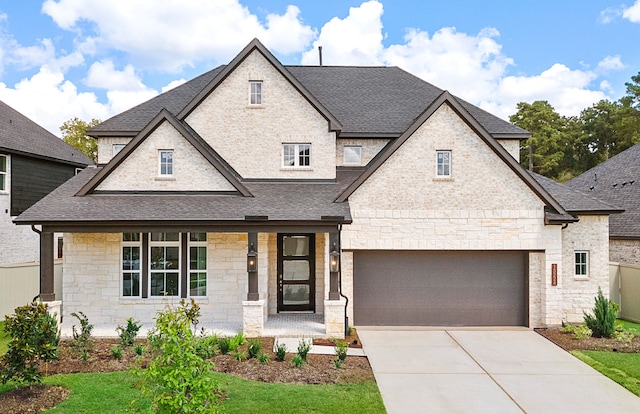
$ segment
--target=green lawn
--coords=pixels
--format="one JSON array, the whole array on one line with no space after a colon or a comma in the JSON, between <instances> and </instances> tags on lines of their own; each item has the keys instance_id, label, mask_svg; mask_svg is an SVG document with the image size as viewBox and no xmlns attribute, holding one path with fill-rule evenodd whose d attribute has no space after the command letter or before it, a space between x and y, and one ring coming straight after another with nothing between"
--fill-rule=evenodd
<instances>
[{"instance_id":1,"label":"green lawn","mask_svg":"<svg viewBox=\"0 0 640 414\"><path fill-rule=\"evenodd\" d=\"M215 372L215 376L227 396L224 405L224 412L228 414L254 412L283 413L386 413L385 409L375 381L352 384L310 385L278 384L270 384L250 381ZM125 413L132 412L151 412L149 400L142 397L139 391L133 387L135 380L129 372L54 375L46 379L44 383L65 386L73 391L67 400L48 412L80 413L93 412ZM12 388L7 385L0 385L0 393Z\"/></svg>"},{"instance_id":2,"label":"green lawn","mask_svg":"<svg viewBox=\"0 0 640 414\"><path fill-rule=\"evenodd\" d=\"M9 341L9 339L4 331L4 326L5 322L1 320L0 325L0 356L4 354L7 350L7 345Z\"/></svg>"},{"instance_id":3,"label":"green lawn","mask_svg":"<svg viewBox=\"0 0 640 414\"><path fill-rule=\"evenodd\" d=\"M572 354L595 369L623 386L640 397L640 354L621 353L602 351L573 351Z\"/></svg>"},{"instance_id":4,"label":"green lawn","mask_svg":"<svg viewBox=\"0 0 640 414\"><path fill-rule=\"evenodd\" d=\"M636 336L640 336L640 324L620 319L617 319L617 322L622 325L623 329L627 331L631 332Z\"/></svg>"}]
</instances>

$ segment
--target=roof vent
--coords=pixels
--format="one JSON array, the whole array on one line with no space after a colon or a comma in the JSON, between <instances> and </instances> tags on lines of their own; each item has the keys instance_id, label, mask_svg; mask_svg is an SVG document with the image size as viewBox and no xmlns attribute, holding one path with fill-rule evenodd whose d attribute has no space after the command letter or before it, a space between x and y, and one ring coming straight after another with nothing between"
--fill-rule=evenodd
<instances>
[{"instance_id":1,"label":"roof vent","mask_svg":"<svg viewBox=\"0 0 640 414\"><path fill-rule=\"evenodd\" d=\"M614 183L612 186L615 188L616 186L617 188L617 183Z\"/></svg>"},{"instance_id":2,"label":"roof vent","mask_svg":"<svg viewBox=\"0 0 640 414\"><path fill-rule=\"evenodd\" d=\"M635 180L630 180L629 182L629 186L630 185L634 184Z\"/></svg>"},{"instance_id":3,"label":"roof vent","mask_svg":"<svg viewBox=\"0 0 640 414\"><path fill-rule=\"evenodd\" d=\"M322 50L322 46L318 46L319 58L319 66L322 66L323 64Z\"/></svg>"},{"instance_id":4,"label":"roof vent","mask_svg":"<svg viewBox=\"0 0 640 414\"><path fill-rule=\"evenodd\" d=\"M589 188L591 192L594 188L594 186L591 186Z\"/></svg>"}]
</instances>

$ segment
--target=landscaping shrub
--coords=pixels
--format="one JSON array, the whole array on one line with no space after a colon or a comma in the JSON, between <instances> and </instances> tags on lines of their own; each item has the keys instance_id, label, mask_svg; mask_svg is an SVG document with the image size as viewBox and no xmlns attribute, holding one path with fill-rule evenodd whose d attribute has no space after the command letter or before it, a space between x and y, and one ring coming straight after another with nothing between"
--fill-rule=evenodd
<instances>
[{"instance_id":1,"label":"landscaping shrub","mask_svg":"<svg viewBox=\"0 0 640 414\"><path fill-rule=\"evenodd\" d=\"M0 379L3 384L11 380L21 383L42 383L42 375L39 371L38 366L39 361L45 362L45 367L51 361L57 358L57 347L59 340L57 321L49 312L46 304L34 302L28 305L16 308L14 316L5 316L5 330L11 339L8 345L8 349L2 360L2 365L0 371Z\"/></svg>"},{"instance_id":2,"label":"landscaping shrub","mask_svg":"<svg viewBox=\"0 0 640 414\"><path fill-rule=\"evenodd\" d=\"M120 360L122 357L123 353L122 348L116 345L113 345L111 349L111 353L114 358L118 360Z\"/></svg>"},{"instance_id":3,"label":"landscaping shrub","mask_svg":"<svg viewBox=\"0 0 640 414\"><path fill-rule=\"evenodd\" d=\"M299 342L297 355L301 357L304 362L308 361L307 360L307 355L310 350L312 345L312 341L306 341L303 339Z\"/></svg>"},{"instance_id":4,"label":"landscaping shrub","mask_svg":"<svg viewBox=\"0 0 640 414\"><path fill-rule=\"evenodd\" d=\"M137 334L141 327L140 323L132 318L128 318L127 323L125 327L119 325L116 329L119 333L119 339L121 344L126 347L133 345Z\"/></svg>"},{"instance_id":5,"label":"landscaping shrub","mask_svg":"<svg viewBox=\"0 0 640 414\"><path fill-rule=\"evenodd\" d=\"M302 358L300 354L296 354L292 359L292 362L293 366L298 367L298 368L304 365L306 361L306 360Z\"/></svg>"},{"instance_id":6,"label":"landscaping shrub","mask_svg":"<svg viewBox=\"0 0 640 414\"><path fill-rule=\"evenodd\" d=\"M585 323L592 331L594 337L604 337L608 338L612 336L615 330L615 325L617 313L619 309L618 305L606 298L604 296L601 289L599 287L597 296L595 299L595 306L593 310L593 316L585 313L584 319Z\"/></svg>"},{"instance_id":7,"label":"landscaping shrub","mask_svg":"<svg viewBox=\"0 0 640 414\"><path fill-rule=\"evenodd\" d=\"M345 341L341 341L339 340L335 342L334 350L336 355L336 359L334 362L334 366L337 368L341 368L343 364L347 357L348 347L348 343Z\"/></svg>"},{"instance_id":8,"label":"landscaping shrub","mask_svg":"<svg viewBox=\"0 0 640 414\"><path fill-rule=\"evenodd\" d=\"M280 361L284 361L286 356L287 348L286 344L276 342L275 350L276 356L276 360Z\"/></svg>"},{"instance_id":9,"label":"landscaping shrub","mask_svg":"<svg viewBox=\"0 0 640 414\"><path fill-rule=\"evenodd\" d=\"M260 353L257 357L261 364L268 364L270 360L269 354L264 353Z\"/></svg>"},{"instance_id":10,"label":"landscaping shrub","mask_svg":"<svg viewBox=\"0 0 640 414\"><path fill-rule=\"evenodd\" d=\"M250 340L249 341L249 345L247 350L249 359L256 358L262 353L262 343L260 339L252 339Z\"/></svg>"},{"instance_id":11,"label":"landscaping shrub","mask_svg":"<svg viewBox=\"0 0 640 414\"><path fill-rule=\"evenodd\" d=\"M198 340L191 328L195 319L200 316L199 312L193 312L193 307L182 301L176 309L168 307L163 311L158 311L155 328L149 333L149 338L154 350L154 355L146 370L136 370L142 381L140 385L144 393L150 396L157 412L174 413L218 412L220 397L217 384L212 375L213 362L200 356L198 352Z\"/></svg>"},{"instance_id":12,"label":"landscaping shrub","mask_svg":"<svg viewBox=\"0 0 640 414\"><path fill-rule=\"evenodd\" d=\"M219 340L216 334L212 334L214 335L206 336L203 335L197 338L197 354L203 358L210 358L218 354L218 344Z\"/></svg>"},{"instance_id":13,"label":"landscaping shrub","mask_svg":"<svg viewBox=\"0 0 640 414\"><path fill-rule=\"evenodd\" d=\"M82 312L76 313L74 312L70 315L77 318L80 324L80 332L78 332L75 325L72 326L72 339L69 341L71 349L75 351L84 361L87 361L90 349L93 349L94 343L91 333L94 326L90 324L86 315Z\"/></svg>"}]
</instances>

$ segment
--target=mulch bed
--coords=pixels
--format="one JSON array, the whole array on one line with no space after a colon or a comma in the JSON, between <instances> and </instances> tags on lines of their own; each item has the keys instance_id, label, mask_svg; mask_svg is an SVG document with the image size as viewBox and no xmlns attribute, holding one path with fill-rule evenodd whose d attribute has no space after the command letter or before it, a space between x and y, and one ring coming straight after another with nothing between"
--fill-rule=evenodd
<instances>
[{"instance_id":1,"label":"mulch bed","mask_svg":"<svg viewBox=\"0 0 640 414\"><path fill-rule=\"evenodd\" d=\"M576 339L573 334L562 332L561 328L543 328L535 329L536 332L567 351L580 350L591 350L617 352L630 353L640 353L640 337L634 337L630 343L619 341L613 338L600 338L590 337L583 339Z\"/></svg>"}]
</instances>

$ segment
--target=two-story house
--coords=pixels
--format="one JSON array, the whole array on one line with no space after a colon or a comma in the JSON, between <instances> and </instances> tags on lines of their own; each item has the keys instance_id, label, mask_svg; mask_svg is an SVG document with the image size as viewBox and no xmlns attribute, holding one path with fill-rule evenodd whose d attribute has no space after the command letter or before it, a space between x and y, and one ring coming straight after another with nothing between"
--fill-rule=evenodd
<instances>
[{"instance_id":1,"label":"two-story house","mask_svg":"<svg viewBox=\"0 0 640 414\"><path fill-rule=\"evenodd\" d=\"M518 163L519 142L530 134L396 67L284 66L256 39L230 62L106 121L89 131L99 141L99 166L85 170L16 219L16 224L42 224L43 255L53 256L47 249L53 232L65 232L63 313L84 311L93 323L115 326L130 316L150 325L156 312L168 304L193 297L202 308L201 324L211 328L223 323L237 323L249 336L262 335L265 322L274 315L301 312L322 315L326 336L342 337L346 325L537 326L581 320L584 310L590 310L599 286L608 287L608 215L616 209L525 171ZM51 291L42 291L42 298L56 299Z\"/></svg>"}]
</instances>

